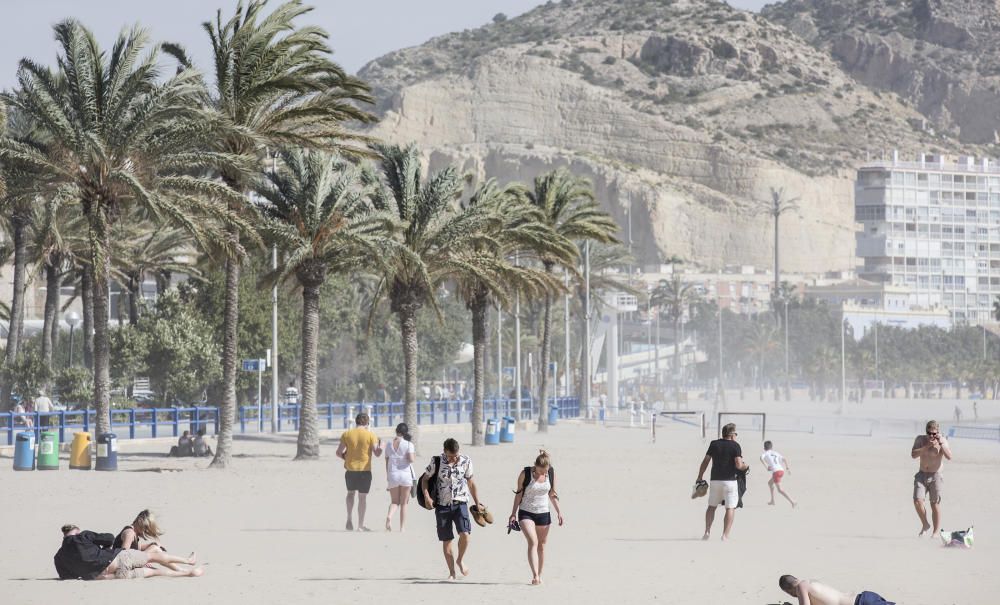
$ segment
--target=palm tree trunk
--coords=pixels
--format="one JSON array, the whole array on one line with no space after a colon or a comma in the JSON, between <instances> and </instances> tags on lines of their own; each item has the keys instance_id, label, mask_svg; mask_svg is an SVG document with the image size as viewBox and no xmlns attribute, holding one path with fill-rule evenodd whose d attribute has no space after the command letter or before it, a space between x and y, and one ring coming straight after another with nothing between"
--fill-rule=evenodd
<instances>
[{"instance_id":1,"label":"palm tree trunk","mask_svg":"<svg viewBox=\"0 0 1000 605\"><path fill-rule=\"evenodd\" d=\"M137 324L139 313L139 300L141 285L141 278L134 275L130 275L128 284L129 298L129 325L134 326Z\"/></svg>"},{"instance_id":2,"label":"palm tree trunk","mask_svg":"<svg viewBox=\"0 0 1000 605\"><path fill-rule=\"evenodd\" d=\"M231 463L233 433L236 405L236 387L239 292L240 270L240 259L229 258L226 263L226 281L223 330L223 399L218 411L219 419L219 431L215 455L210 466L216 468L225 468ZM239 240L235 229L230 231L230 236Z\"/></svg>"},{"instance_id":3,"label":"palm tree trunk","mask_svg":"<svg viewBox=\"0 0 1000 605\"><path fill-rule=\"evenodd\" d=\"M417 364L418 346L416 322L416 314L419 307L414 304L402 304L396 312L400 321L401 337L404 359L404 421L410 429L415 442L418 438L417 423Z\"/></svg>"},{"instance_id":4,"label":"palm tree trunk","mask_svg":"<svg viewBox=\"0 0 1000 605\"><path fill-rule=\"evenodd\" d=\"M93 269L92 289L93 293L94 347L94 405L96 412L96 431L98 436L111 431L110 414L110 384L109 327L109 293L108 288L110 272L110 236L105 218L99 209L94 209L88 215L91 262Z\"/></svg>"},{"instance_id":5,"label":"palm tree trunk","mask_svg":"<svg viewBox=\"0 0 1000 605\"><path fill-rule=\"evenodd\" d=\"M774 218L774 287L773 294L777 294L779 291L780 280L779 265L779 226L780 214L775 213Z\"/></svg>"},{"instance_id":6,"label":"palm tree trunk","mask_svg":"<svg viewBox=\"0 0 1000 605\"><path fill-rule=\"evenodd\" d=\"M673 363L672 372L674 377L675 397L675 403L680 404L681 398L681 383L680 378L681 374L680 357L680 314L678 313L674 320L674 338L675 344L673 356Z\"/></svg>"},{"instance_id":7,"label":"palm tree trunk","mask_svg":"<svg viewBox=\"0 0 1000 605\"><path fill-rule=\"evenodd\" d=\"M5 364L8 368L13 365L19 353L20 338L24 319L24 302L27 267L27 241L25 232L28 224L23 218L16 215L10 219L14 249L14 261L13 290L5 354ZM3 381L2 392L0 396L0 409L5 410L11 409L12 377Z\"/></svg>"},{"instance_id":8,"label":"palm tree trunk","mask_svg":"<svg viewBox=\"0 0 1000 605\"><path fill-rule=\"evenodd\" d=\"M479 446L484 445L484 400L485 378L485 353L489 349L488 324L488 298L486 294L481 292L476 295L475 301L471 308L472 320L472 335L474 350L474 358L473 362L474 378L473 406L471 418L472 430L472 446Z\"/></svg>"},{"instance_id":9,"label":"palm tree trunk","mask_svg":"<svg viewBox=\"0 0 1000 605\"><path fill-rule=\"evenodd\" d=\"M56 342L56 335L58 331L58 317L60 277L58 266L54 263L50 262L45 264L44 269L46 281L46 295L44 307L42 349L43 362L50 375L53 370L53 352Z\"/></svg>"},{"instance_id":10,"label":"palm tree trunk","mask_svg":"<svg viewBox=\"0 0 1000 605\"><path fill-rule=\"evenodd\" d=\"M538 391L539 403L539 412L537 423L539 433L548 431L548 404L547 393L549 372L551 341L551 317L552 297L550 293L546 292L545 297L539 370L539 387ZM549 264L545 264L545 273L551 273L553 267Z\"/></svg>"},{"instance_id":11,"label":"palm tree trunk","mask_svg":"<svg viewBox=\"0 0 1000 605\"><path fill-rule=\"evenodd\" d=\"M94 325L93 270L89 263L83 265L81 276L81 297L83 314L82 321L83 354L84 364L87 369L93 369L93 359L94 343L93 339L94 329Z\"/></svg>"},{"instance_id":12,"label":"palm tree trunk","mask_svg":"<svg viewBox=\"0 0 1000 605\"><path fill-rule=\"evenodd\" d=\"M300 275L299 279L303 287L303 310L301 331L302 347L301 367L302 397L300 411L300 422L295 460L314 460L319 458L319 439L317 421L316 392L317 380L317 350L320 298L319 293L322 280L305 279Z\"/></svg>"}]
</instances>

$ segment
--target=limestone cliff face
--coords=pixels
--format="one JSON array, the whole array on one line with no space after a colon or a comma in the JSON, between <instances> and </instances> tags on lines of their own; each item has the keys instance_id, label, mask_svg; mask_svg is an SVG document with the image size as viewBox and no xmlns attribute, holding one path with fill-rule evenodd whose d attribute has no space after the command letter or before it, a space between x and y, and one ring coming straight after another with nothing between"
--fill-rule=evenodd
<instances>
[{"instance_id":1,"label":"limestone cliff face","mask_svg":"<svg viewBox=\"0 0 1000 605\"><path fill-rule=\"evenodd\" d=\"M884 149L952 151L954 142L918 129L922 115L889 96L868 90L842 71L835 61L784 28L757 16L708 0L566 0L545 5L519 18L432 40L423 46L397 51L370 63L359 75L374 84L382 120L371 134L390 141L419 143L433 168L454 162L481 177L524 181L560 165L592 179L600 199L624 227L631 203L633 240L641 260L648 263L675 254L710 269L733 263L769 266L773 252L769 220L753 211L754 200L764 199L772 186L800 199L800 211L783 219L783 267L792 271L815 272L852 267L854 242L853 201L854 166Z\"/></svg>"},{"instance_id":2,"label":"limestone cliff face","mask_svg":"<svg viewBox=\"0 0 1000 605\"><path fill-rule=\"evenodd\" d=\"M896 93L924 114L936 128L970 143L997 143L1000 124L1000 14L996 0L911 0L907 1L873 0L789 0L764 8L763 15L775 22L785 25L819 49L829 52L849 74L870 87Z\"/></svg>"}]
</instances>

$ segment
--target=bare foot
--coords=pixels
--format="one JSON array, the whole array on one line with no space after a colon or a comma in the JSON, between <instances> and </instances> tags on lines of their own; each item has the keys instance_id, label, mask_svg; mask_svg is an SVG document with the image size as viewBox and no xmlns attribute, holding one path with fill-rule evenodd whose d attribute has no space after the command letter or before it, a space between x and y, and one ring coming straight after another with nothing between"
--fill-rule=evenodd
<instances>
[{"instance_id":1,"label":"bare foot","mask_svg":"<svg viewBox=\"0 0 1000 605\"><path fill-rule=\"evenodd\" d=\"M204 572L202 568L196 567L190 570L188 575L191 577L198 577L202 576Z\"/></svg>"},{"instance_id":2,"label":"bare foot","mask_svg":"<svg viewBox=\"0 0 1000 605\"><path fill-rule=\"evenodd\" d=\"M345 528L348 531L352 531L355 529L351 520L347 520Z\"/></svg>"},{"instance_id":3,"label":"bare foot","mask_svg":"<svg viewBox=\"0 0 1000 605\"><path fill-rule=\"evenodd\" d=\"M537 577L532 579L530 584L534 586L540 585L541 583L540 579L537 578Z\"/></svg>"},{"instance_id":4,"label":"bare foot","mask_svg":"<svg viewBox=\"0 0 1000 605\"><path fill-rule=\"evenodd\" d=\"M705 532L702 538L702 540L708 540L710 537L710 532Z\"/></svg>"},{"instance_id":5,"label":"bare foot","mask_svg":"<svg viewBox=\"0 0 1000 605\"><path fill-rule=\"evenodd\" d=\"M197 561L196 553L192 552L189 556L187 560L185 562L189 565L195 565Z\"/></svg>"},{"instance_id":6,"label":"bare foot","mask_svg":"<svg viewBox=\"0 0 1000 605\"><path fill-rule=\"evenodd\" d=\"M726 535L724 535L721 537L721 541L728 541L729 539L730 538Z\"/></svg>"},{"instance_id":7,"label":"bare foot","mask_svg":"<svg viewBox=\"0 0 1000 605\"><path fill-rule=\"evenodd\" d=\"M767 503L767 504L772 506L776 504L775 503L773 500Z\"/></svg>"},{"instance_id":8,"label":"bare foot","mask_svg":"<svg viewBox=\"0 0 1000 605\"><path fill-rule=\"evenodd\" d=\"M797 504L796 502L792 502L791 504L793 509L797 508Z\"/></svg>"},{"instance_id":9,"label":"bare foot","mask_svg":"<svg viewBox=\"0 0 1000 605\"><path fill-rule=\"evenodd\" d=\"M456 579L456 575L453 573L446 578L446 581L455 581Z\"/></svg>"},{"instance_id":10,"label":"bare foot","mask_svg":"<svg viewBox=\"0 0 1000 605\"><path fill-rule=\"evenodd\" d=\"M360 526L358 529L358 531L363 532L370 532L373 531L365 526Z\"/></svg>"},{"instance_id":11,"label":"bare foot","mask_svg":"<svg viewBox=\"0 0 1000 605\"><path fill-rule=\"evenodd\" d=\"M463 577L468 576L470 572L470 569L463 565L464 564L460 561L456 561L457 566L459 571Z\"/></svg>"},{"instance_id":12,"label":"bare foot","mask_svg":"<svg viewBox=\"0 0 1000 605\"><path fill-rule=\"evenodd\" d=\"M386 531L390 532L392 531L391 526L391 521L388 519L386 519L385 526Z\"/></svg>"},{"instance_id":13,"label":"bare foot","mask_svg":"<svg viewBox=\"0 0 1000 605\"><path fill-rule=\"evenodd\" d=\"M919 534L918 533L918 537L923 537L931 528L930 524L924 524Z\"/></svg>"}]
</instances>

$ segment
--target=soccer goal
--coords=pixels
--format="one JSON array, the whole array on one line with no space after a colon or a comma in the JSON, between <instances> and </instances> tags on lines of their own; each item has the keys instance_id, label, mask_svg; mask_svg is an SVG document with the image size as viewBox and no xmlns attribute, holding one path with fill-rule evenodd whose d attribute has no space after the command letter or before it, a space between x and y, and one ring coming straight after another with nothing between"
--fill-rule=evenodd
<instances>
[{"instance_id":1,"label":"soccer goal","mask_svg":"<svg viewBox=\"0 0 1000 605\"><path fill-rule=\"evenodd\" d=\"M766 441L766 413L758 412L719 412L717 419L717 430L719 438L721 438L722 428L725 425L724 418L728 421L734 421L737 425L737 433L741 428L745 431L749 430L754 431L759 430L761 434L761 442ZM743 422L741 418L739 420L728 418L733 416L746 417L750 422Z\"/></svg>"},{"instance_id":2,"label":"soccer goal","mask_svg":"<svg viewBox=\"0 0 1000 605\"><path fill-rule=\"evenodd\" d=\"M706 425L707 423L705 413L701 411L661 411L652 415L651 427L652 435L652 442L655 443L657 436L657 425L661 424L661 430L668 427L680 425L681 426L687 425L698 429L703 439L706 437L707 429Z\"/></svg>"}]
</instances>

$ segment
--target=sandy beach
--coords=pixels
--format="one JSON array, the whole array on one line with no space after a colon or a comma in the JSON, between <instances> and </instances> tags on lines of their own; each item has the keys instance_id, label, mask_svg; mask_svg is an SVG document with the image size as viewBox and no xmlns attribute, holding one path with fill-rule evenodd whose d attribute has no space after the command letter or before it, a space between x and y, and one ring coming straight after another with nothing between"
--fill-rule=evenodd
<instances>
[{"instance_id":1,"label":"sandy beach","mask_svg":"<svg viewBox=\"0 0 1000 605\"><path fill-rule=\"evenodd\" d=\"M468 562L472 572L469 578L448 584L431 513L412 505L406 534L382 531L387 503L383 460L377 460L367 523L374 533L345 532L343 465L334 456L336 439L325 439L321 462L293 463L294 437L239 439L233 469L223 472L204 470L207 460L165 458L159 443L124 452L117 473L66 471L52 472L14 473L9 458L0 459L0 506L7 512L0 563L0 595L10 604L136 601L147 603L334 603L350 601L426 603L460 602L497 603L716 603L762 605L789 600L776 587L780 573L822 580L845 591L872 590L905 605L987 605L998 602L1000 545L995 517L1000 442L953 439L954 461L945 465L945 529L962 529L975 522L976 546L971 550L944 549L938 539L920 538L910 495L916 463L908 457L913 435L840 436L772 431L768 436L792 464L784 485L801 504L795 511L781 500L769 507L765 473L759 461L760 431L740 430L739 440L753 465L744 509L738 511L731 542L721 543L721 510L712 540L701 541L704 500L690 500L690 490L707 444L692 426L664 422L654 445L645 429L610 428L564 421L547 435L519 432L516 444L462 449L473 457L482 497L495 511L498 523L484 529L475 527ZM203 578L102 582L56 582L52 559L61 539L57 527L69 521L97 531L116 532L144 507L154 508L166 533L162 541L174 554L196 550L207 571ZM543 587L530 587L523 537L505 531L516 474L542 446L551 451L567 525L552 529ZM955 403L943 401L907 406L901 402L878 402L851 414L917 420L929 413L947 419ZM428 429L421 438L420 462L438 452L444 434ZM979 403L983 418L1000 411L994 402ZM759 402L730 403L730 409L761 410ZM807 413L831 416L830 405L815 405ZM773 413L790 411L790 404L777 404Z\"/></svg>"}]
</instances>

